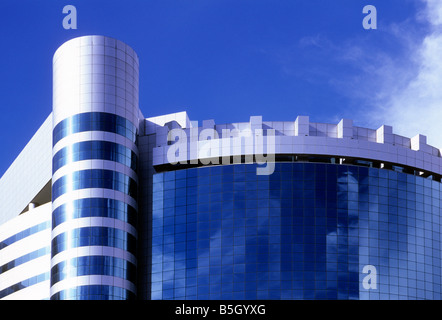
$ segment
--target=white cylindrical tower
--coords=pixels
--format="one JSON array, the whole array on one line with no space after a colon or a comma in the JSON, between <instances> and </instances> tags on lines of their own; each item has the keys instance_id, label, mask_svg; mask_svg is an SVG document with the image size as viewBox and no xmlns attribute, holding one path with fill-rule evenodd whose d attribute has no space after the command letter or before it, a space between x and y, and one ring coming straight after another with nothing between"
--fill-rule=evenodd
<instances>
[{"instance_id":1,"label":"white cylindrical tower","mask_svg":"<svg viewBox=\"0 0 442 320\"><path fill-rule=\"evenodd\" d=\"M52 222L51 299L57 300L64 299L130 299L136 297L136 236L138 179L137 170L138 149L137 142L139 115L138 98L139 60L133 49L118 40L102 36L84 36L67 41L56 52L53 59L53 133Z\"/></svg>"}]
</instances>

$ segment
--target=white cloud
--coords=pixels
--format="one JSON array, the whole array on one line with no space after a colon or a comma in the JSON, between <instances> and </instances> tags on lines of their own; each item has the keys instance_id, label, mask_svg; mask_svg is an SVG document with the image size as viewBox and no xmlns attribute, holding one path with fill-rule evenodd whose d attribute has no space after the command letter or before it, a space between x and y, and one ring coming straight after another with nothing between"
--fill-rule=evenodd
<instances>
[{"instance_id":1,"label":"white cloud","mask_svg":"<svg viewBox=\"0 0 442 320\"><path fill-rule=\"evenodd\" d=\"M442 23L442 5L440 0L421 0L426 4L426 8L427 8L425 12L422 12L425 20L425 16L431 24L436 26L440 26Z\"/></svg>"},{"instance_id":2,"label":"white cloud","mask_svg":"<svg viewBox=\"0 0 442 320\"><path fill-rule=\"evenodd\" d=\"M442 0L414 0L419 11L400 23L388 23L388 21L378 19L378 30L362 31L357 36L342 41L332 40L320 34L304 37L291 47L279 50L276 56L285 74L298 77L309 83L323 85L325 81L332 88L350 100L342 109L337 108L335 122L342 117L352 118L356 125L365 126L375 129L384 124L393 126L393 132L410 138L420 133L427 136L427 143L442 149ZM383 12L378 11L378 17ZM334 104L330 103L332 109Z\"/></svg>"},{"instance_id":3,"label":"white cloud","mask_svg":"<svg viewBox=\"0 0 442 320\"><path fill-rule=\"evenodd\" d=\"M371 123L387 122L386 124L392 125L395 133L410 137L420 133L427 136L427 142L435 147L442 148L442 0L422 0L426 5L425 10L419 13L419 19L427 21L430 27L428 32L421 41L411 41L407 53L411 58L407 63L407 60L399 60L404 65L380 63L376 66L382 70L381 85L377 94L369 102L373 108L369 115ZM393 80L397 78L397 83Z\"/></svg>"}]
</instances>

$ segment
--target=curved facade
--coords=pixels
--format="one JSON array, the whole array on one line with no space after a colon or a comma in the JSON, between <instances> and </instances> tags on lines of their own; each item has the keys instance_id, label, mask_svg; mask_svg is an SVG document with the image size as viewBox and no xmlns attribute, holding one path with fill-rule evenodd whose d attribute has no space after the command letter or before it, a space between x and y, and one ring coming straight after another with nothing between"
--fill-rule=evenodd
<instances>
[{"instance_id":1,"label":"curved facade","mask_svg":"<svg viewBox=\"0 0 442 320\"><path fill-rule=\"evenodd\" d=\"M404 173L370 167L316 163L276 163L275 172L267 176L256 175L256 164L205 167L161 173L154 176L152 250L152 299L441 299L441 231L440 217L441 183ZM372 288L364 288L364 266L375 267L377 277L372 277Z\"/></svg>"},{"instance_id":2,"label":"curved facade","mask_svg":"<svg viewBox=\"0 0 442 320\"><path fill-rule=\"evenodd\" d=\"M427 144L425 136L419 135L409 138L394 134L392 127L384 125L376 130L354 126L352 120L343 119L337 124L312 123L307 116L299 116L295 121L267 122L260 117L251 117L250 122L218 125L212 120L203 121L202 125L178 125L173 120L156 132L156 146L153 150L153 164L158 173L153 175L152 198L152 258L151 299L441 299L441 249L440 224L442 160L440 150ZM271 157L260 163L264 153ZM260 174L263 165L271 169Z\"/></svg>"},{"instance_id":3,"label":"curved facade","mask_svg":"<svg viewBox=\"0 0 442 320\"><path fill-rule=\"evenodd\" d=\"M53 58L54 81L52 193L51 299L130 299L136 297L136 248L137 230L136 226L138 207L137 201L138 191L138 151L137 142L139 121L138 96L138 57L132 49L120 41L100 36L87 36L68 41L57 50Z\"/></svg>"},{"instance_id":4,"label":"curved facade","mask_svg":"<svg viewBox=\"0 0 442 320\"><path fill-rule=\"evenodd\" d=\"M403 299L441 299L441 248L442 151L426 143L426 137L419 134L410 138L395 134L391 126L386 125L373 129L355 126L352 120L343 119L336 123L313 123L307 115L281 121L263 121L262 116L251 116L249 122L216 124L214 120L191 121L185 112L145 118L138 107L138 57L130 47L115 39L99 36L86 36L69 40L57 50L53 58L53 112L0 181L0 299L106 300L111 299Z\"/></svg>"}]
</instances>

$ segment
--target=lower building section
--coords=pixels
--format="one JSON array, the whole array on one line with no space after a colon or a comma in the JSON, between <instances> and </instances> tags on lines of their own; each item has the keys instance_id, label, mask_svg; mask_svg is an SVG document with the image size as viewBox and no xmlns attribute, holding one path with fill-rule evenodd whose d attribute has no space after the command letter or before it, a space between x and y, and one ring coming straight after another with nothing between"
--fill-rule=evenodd
<instances>
[{"instance_id":1,"label":"lower building section","mask_svg":"<svg viewBox=\"0 0 442 320\"><path fill-rule=\"evenodd\" d=\"M153 178L152 254L151 299L441 299L441 229L440 218L441 182L391 170L345 165L313 163L276 163L274 174L267 176L256 175L256 164L203 167L155 174Z\"/></svg>"},{"instance_id":2,"label":"lower building section","mask_svg":"<svg viewBox=\"0 0 442 320\"><path fill-rule=\"evenodd\" d=\"M51 204L50 203L31 210L15 218L0 226L0 299L23 300L45 300L49 299L50 289L50 271L51 257L50 253L51 225Z\"/></svg>"},{"instance_id":3,"label":"lower building section","mask_svg":"<svg viewBox=\"0 0 442 320\"><path fill-rule=\"evenodd\" d=\"M0 226L0 299L30 300L137 299L138 287L149 287L151 299L424 299L441 299L441 222L440 217L441 183L430 179L391 170L350 165L297 162L293 163L276 163L274 173L268 176L256 175L256 164L243 164L194 168L154 174L152 187L151 256L147 270L139 270L136 231L137 211L134 207L120 200L105 198L91 198L75 199L56 208L53 212L51 203L30 210ZM140 283L139 273L150 272L149 283Z\"/></svg>"}]
</instances>

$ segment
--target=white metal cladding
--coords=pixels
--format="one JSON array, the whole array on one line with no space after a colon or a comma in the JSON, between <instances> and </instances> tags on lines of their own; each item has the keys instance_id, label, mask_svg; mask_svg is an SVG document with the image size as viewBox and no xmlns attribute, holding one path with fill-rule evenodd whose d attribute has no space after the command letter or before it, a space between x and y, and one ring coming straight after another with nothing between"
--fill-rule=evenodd
<instances>
[{"instance_id":1,"label":"white metal cladding","mask_svg":"<svg viewBox=\"0 0 442 320\"><path fill-rule=\"evenodd\" d=\"M55 53L53 59L53 112L54 126L64 119L68 118L73 115L85 112L105 112L119 115L127 119L137 126L139 117L138 99L139 81L139 59L133 49L119 40L101 36L85 36L70 40L61 45Z\"/></svg>"},{"instance_id":2,"label":"white metal cladding","mask_svg":"<svg viewBox=\"0 0 442 320\"><path fill-rule=\"evenodd\" d=\"M50 225L52 212L50 202L27 212L15 218L0 226L0 243L7 239L17 235L24 231L36 226L46 223L48 227L40 231L31 233L26 236L17 238L19 239L0 250L0 266L4 265L34 252L50 246L51 236L51 229ZM23 281L37 276L44 273L49 273L51 258L50 251L46 251L47 253L33 258L31 257L0 274L0 291L12 286ZM33 300L49 299L50 282L48 277L45 281L37 282L30 286L24 288L2 298L4 299Z\"/></svg>"},{"instance_id":3,"label":"white metal cladding","mask_svg":"<svg viewBox=\"0 0 442 320\"><path fill-rule=\"evenodd\" d=\"M103 112L117 115L129 120L138 128L140 111L138 105L138 64L138 57L131 47L118 40L101 36L84 36L67 41L55 52L53 60L53 128L61 121L81 113L92 112ZM115 133L94 131L70 134L58 141L53 148L52 155L56 154L59 150L79 142L90 141L108 141L123 145L138 154L138 149L136 145L125 137ZM71 163L58 169L52 176L52 185L61 177L73 172L90 169L105 169L123 173L138 182L135 172L121 164L102 160L86 160L78 162ZM62 199L68 201L80 191L72 193L70 197L57 198L54 208L60 205Z\"/></svg>"},{"instance_id":4,"label":"white metal cladding","mask_svg":"<svg viewBox=\"0 0 442 320\"><path fill-rule=\"evenodd\" d=\"M426 136L419 134L411 138L394 134L391 126L384 125L377 129L371 129L353 126L353 120L343 119L337 124L316 123L310 122L308 116L298 116L295 121L288 121L270 122L262 121L262 116L252 116L249 122L217 125L213 120L204 121L199 125L192 122L186 126L173 120L159 124L146 119L145 132L155 135L155 146L153 150L153 165L156 166L170 163L168 156L169 149L174 148L172 143L168 142L168 133L175 128L182 128L187 139L176 142L188 144L183 149L188 153L175 160L188 161L204 158L204 155L198 154L196 146L192 148L192 143L201 145L209 146L211 156L228 156L243 155L251 152L248 144L251 140L240 138L241 132L250 132L252 136L261 131L263 135L267 135L268 130L273 129L275 134L274 145L274 154L291 154L348 157L373 160L412 167L442 175L442 161L440 149L426 144ZM218 138L208 141L196 141L191 138L200 135L202 131L207 129L216 131ZM229 130L233 133L235 128L240 133L229 137L223 136L223 130ZM265 153L267 150L267 140L263 139Z\"/></svg>"},{"instance_id":5,"label":"white metal cladding","mask_svg":"<svg viewBox=\"0 0 442 320\"><path fill-rule=\"evenodd\" d=\"M19 215L51 179L52 173L52 115L50 115L41 126L26 146L1 178L0 181L0 225Z\"/></svg>"},{"instance_id":6,"label":"white metal cladding","mask_svg":"<svg viewBox=\"0 0 442 320\"><path fill-rule=\"evenodd\" d=\"M140 112L138 105L139 76L138 71L138 58L133 49L120 41L102 36L87 36L73 39L63 44L56 52L53 59L53 128L62 121L79 114L97 112L119 116L129 121L138 129ZM73 132L66 135L56 142L52 151L53 156L64 147L70 148L73 144L88 141L105 141L119 144L131 150L138 155L138 149L135 142L117 133L100 131ZM108 170L124 174L139 183L137 173L125 165L112 160L90 159L68 163L53 173L52 183L75 172L86 170ZM113 218L99 217L87 217L72 220L68 219L52 230L52 239L63 233L69 235L71 230L91 227L108 227L124 231L136 237L137 233L133 226ZM54 210L63 204L75 200L89 198L107 198L121 201L138 208L136 200L128 195L116 190L100 188L87 188L89 189L68 190L53 201L52 208ZM103 275L86 275L63 279L51 285L51 295L65 289L83 285L101 284L121 287L135 292L135 285L124 279ZM130 253L118 248L97 246L64 249L52 257L52 266L73 257L94 256L108 256L121 258L136 264L136 258Z\"/></svg>"}]
</instances>

